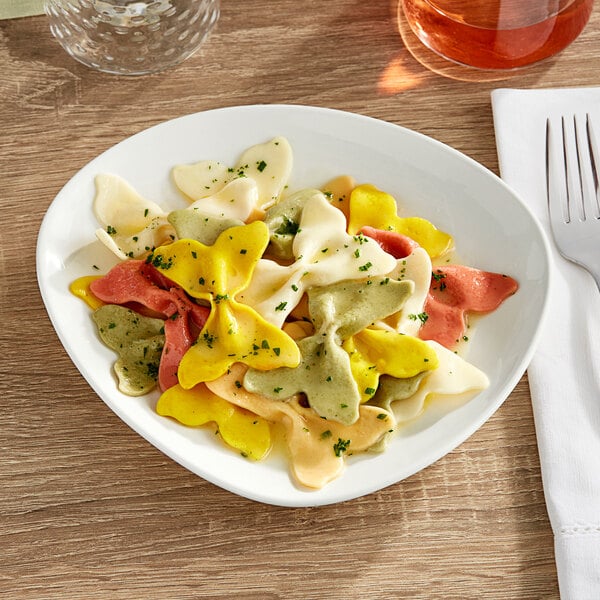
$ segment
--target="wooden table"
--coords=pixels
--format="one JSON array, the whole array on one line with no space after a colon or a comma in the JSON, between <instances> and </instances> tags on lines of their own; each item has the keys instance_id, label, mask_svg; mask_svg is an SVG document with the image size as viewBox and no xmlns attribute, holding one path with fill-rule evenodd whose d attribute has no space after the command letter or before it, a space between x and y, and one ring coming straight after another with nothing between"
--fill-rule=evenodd
<instances>
[{"instance_id":1,"label":"wooden table","mask_svg":"<svg viewBox=\"0 0 600 600\"><path fill-rule=\"evenodd\" d=\"M2 360L0 364L0 596L8 598L130 599L135 598L313 599L479 598L558 598L552 535L545 507L527 379L523 378L501 409L476 434L439 462L398 484L359 499L327 507L291 509L264 505L233 495L197 477L169 459L127 427L96 396L68 358L51 325L38 292L35 267L35 242L43 214L63 184L93 157L129 135L167 119L216 107L254 103L299 103L349 110L400 124L439 139L498 171L489 91L498 86L527 87L598 85L600 66L600 4L581 37L560 56L498 82L457 79L425 69L403 46L396 18L396 2L307 1L223 0L221 22L202 50L178 68L146 78L119 78L92 71L71 60L51 38L44 16L0 22L1 153L0 158L0 301Z\"/></svg>"}]
</instances>

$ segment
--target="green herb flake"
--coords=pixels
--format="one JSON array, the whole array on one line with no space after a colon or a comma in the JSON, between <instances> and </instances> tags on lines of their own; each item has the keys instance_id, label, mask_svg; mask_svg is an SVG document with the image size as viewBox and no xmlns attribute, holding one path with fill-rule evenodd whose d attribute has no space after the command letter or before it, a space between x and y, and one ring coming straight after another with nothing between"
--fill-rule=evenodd
<instances>
[{"instance_id":1,"label":"green herb flake","mask_svg":"<svg viewBox=\"0 0 600 600\"><path fill-rule=\"evenodd\" d=\"M343 453L347 452L349 446L352 440L344 440L338 437L338 441L333 445L333 449L336 457L340 457Z\"/></svg>"},{"instance_id":2,"label":"green herb flake","mask_svg":"<svg viewBox=\"0 0 600 600\"><path fill-rule=\"evenodd\" d=\"M408 315L408 318L414 321L419 320L420 320L423 325L426 321L427 321L429 317L427 313L423 312L418 314L414 314L412 313Z\"/></svg>"},{"instance_id":3,"label":"green herb flake","mask_svg":"<svg viewBox=\"0 0 600 600\"><path fill-rule=\"evenodd\" d=\"M216 339L216 336L212 335L207 330L203 335L203 339L209 348L212 348L214 343Z\"/></svg>"},{"instance_id":4,"label":"green herb flake","mask_svg":"<svg viewBox=\"0 0 600 600\"><path fill-rule=\"evenodd\" d=\"M296 222L290 219L284 214L282 218L282 223L275 231L276 234L283 235L294 235L298 232L299 228L299 224Z\"/></svg>"},{"instance_id":5,"label":"green herb flake","mask_svg":"<svg viewBox=\"0 0 600 600\"><path fill-rule=\"evenodd\" d=\"M146 372L148 376L154 379L157 379L159 370L159 365L156 363L147 363L146 366Z\"/></svg>"},{"instance_id":6,"label":"green herb flake","mask_svg":"<svg viewBox=\"0 0 600 600\"><path fill-rule=\"evenodd\" d=\"M165 262L163 256L159 255L150 254L146 260L146 263L149 263L153 266L158 269L167 270L171 268L173 264L173 257L169 257L168 261Z\"/></svg>"}]
</instances>

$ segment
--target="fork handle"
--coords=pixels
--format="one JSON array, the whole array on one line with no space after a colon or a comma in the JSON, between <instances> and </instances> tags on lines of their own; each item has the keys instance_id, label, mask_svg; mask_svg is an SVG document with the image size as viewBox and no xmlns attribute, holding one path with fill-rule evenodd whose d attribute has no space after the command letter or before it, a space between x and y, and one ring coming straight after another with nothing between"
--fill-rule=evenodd
<instances>
[{"instance_id":1,"label":"fork handle","mask_svg":"<svg viewBox=\"0 0 600 600\"><path fill-rule=\"evenodd\" d=\"M581 265L583 264L573 261L580 266L585 270L593 277L595 281L599 291L600 291L600 266L592 265L594 266Z\"/></svg>"},{"instance_id":2,"label":"fork handle","mask_svg":"<svg viewBox=\"0 0 600 600\"><path fill-rule=\"evenodd\" d=\"M595 266L593 271L591 270L589 271L592 275L596 283L599 290L600 292L600 267L596 268Z\"/></svg>"}]
</instances>

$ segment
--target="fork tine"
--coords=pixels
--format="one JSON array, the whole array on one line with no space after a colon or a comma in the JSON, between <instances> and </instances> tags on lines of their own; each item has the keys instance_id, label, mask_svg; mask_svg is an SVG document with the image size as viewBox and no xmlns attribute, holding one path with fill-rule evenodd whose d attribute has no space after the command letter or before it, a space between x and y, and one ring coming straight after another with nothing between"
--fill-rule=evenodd
<instances>
[{"instance_id":1,"label":"fork tine","mask_svg":"<svg viewBox=\"0 0 600 600\"><path fill-rule=\"evenodd\" d=\"M600 183L599 178L600 160L600 156L598 148L597 141L589 113L586 116L587 150L589 154L589 160L591 180L590 195L590 201L592 208L593 217L600 218Z\"/></svg>"},{"instance_id":2,"label":"fork tine","mask_svg":"<svg viewBox=\"0 0 600 600\"><path fill-rule=\"evenodd\" d=\"M582 166L587 163L583 155L586 146L581 141L581 132L576 115L572 115L569 119L562 117L561 122L562 127L564 167L566 174L567 191L568 213L568 222L574 219L585 220L585 210L584 206L585 188L585 182L582 172ZM574 148L574 152L569 150Z\"/></svg>"},{"instance_id":3,"label":"fork tine","mask_svg":"<svg viewBox=\"0 0 600 600\"><path fill-rule=\"evenodd\" d=\"M560 148L562 155L562 160L565 177L566 222L570 224L573 214L572 208L574 205L574 193L573 174L575 170L571 163L574 154L569 152L570 145L575 141L569 137L571 130L565 121L564 115L561 119L561 128L562 144Z\"/></svg>"},{"instance_id":4,"label":"fork tine","mask_svg":"<svg viewBox=\"0 0 600 600\"><path fill-rule=\"evenodd\" d=\"M566 223L570 222L568 192L567 167L565 161L564 138L563 134L564 130L562 118L557 135L557 129L553 127L550 119L546 120L546 174L547 178L546 183L548 207L551 222L560 221Z\"/></svg>"},{"instance_id":5,"label":"fork tine","mask_svg":"<svg viewBox=\"0 0 600 600\"><path fill-rule=\"evenodd\" d=\"M570 195L569 193L571 219L576 218L583 222L586 217L586 204L585 200L586 196L585 190L586 184L586 179L583 170L589 159L584 156L587 146L582 140L582 132L576 115L572 115L572 130L566 132L564 136L565 142L565 154L568 154L568 148L575 148L573 159L574 167L569 162L569 167L576 169L570 176ZM572 146L568 137L572 133ZM570 157L566 157L565 159L566 163Z\"/></svg>"}]
</instances>

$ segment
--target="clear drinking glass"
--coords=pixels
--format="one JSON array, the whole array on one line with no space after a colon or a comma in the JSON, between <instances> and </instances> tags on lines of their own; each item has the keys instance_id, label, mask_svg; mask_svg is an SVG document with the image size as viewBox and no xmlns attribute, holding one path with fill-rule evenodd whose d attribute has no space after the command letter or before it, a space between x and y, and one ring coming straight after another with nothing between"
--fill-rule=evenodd
<instances>
[{"instance_id":1,"label":"clear drinking glass","mask_svg":"<svg viewBox=\"0 0 600 600\"><path fill-rule=\"evenodd\" d=\"M594 0L400 0L406 20L416 37L427 47L443 57L460 64L485 69L511 69L525 66L553 55L574 41L584 28L590 16Z\"/></svg>"},{"instance_id":2,"label":"clear drinking glass","mask_svg":"<svg viewBox=\"0 0 600 600\"><path fill-rule=\"evenodd\" d=\"M115 74L140 75L160 71L183 61L198 49L218 20L219 14L219 0L45 0L45 10L48 17L52 34L71 56L85 65L101 71Z\"/></svg>"}]
</instances>

